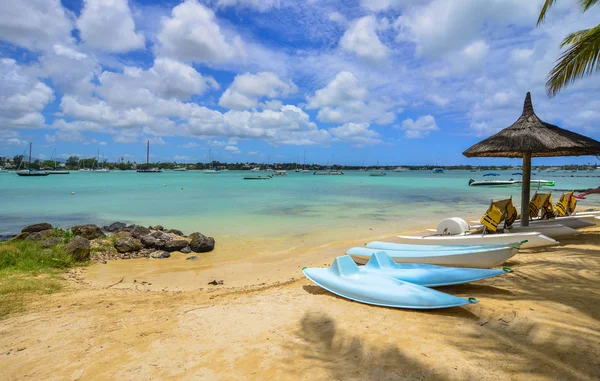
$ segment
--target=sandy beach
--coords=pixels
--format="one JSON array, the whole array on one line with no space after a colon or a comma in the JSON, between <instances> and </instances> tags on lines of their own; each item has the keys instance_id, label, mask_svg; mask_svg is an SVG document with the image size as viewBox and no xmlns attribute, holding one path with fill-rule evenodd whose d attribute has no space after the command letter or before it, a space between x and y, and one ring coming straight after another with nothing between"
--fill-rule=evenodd
<instances>
[{"instance_id":1,"label":"sandy beach","mask_svg":"<svg viewBox=\"0 0 600 381\"><path fill-rule=\"evenodd\" d=\"M441 290L460 296L478 298L480 303L466 307L424 312L367 306L340 298L310 283L300 272L301 266L324 266L351 245L361 244L362 240L340 242L299 255L292 252L243 261L185 270L185 258L172 258L170 263L144 260L116 261L70 272L68 290L56 294L34 297L25 313L11 316L0 325L0 364L4 379L82 380L93 379L215 379L219 380L268 379L392 379L587 380L600 378L600 228L594 228L558 247L536 252L524 251L506 263L516 271L505 276L466 285L447 287ZM212 279L225 280L222 286L206 285ZM157 262L169 269L160 271Z\"/></svg>"}]
</instances>

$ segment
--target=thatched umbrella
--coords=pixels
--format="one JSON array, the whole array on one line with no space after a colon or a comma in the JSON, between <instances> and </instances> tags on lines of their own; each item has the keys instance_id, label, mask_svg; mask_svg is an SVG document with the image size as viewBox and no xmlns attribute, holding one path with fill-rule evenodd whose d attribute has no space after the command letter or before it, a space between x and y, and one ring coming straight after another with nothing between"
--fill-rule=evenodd
<instances>
[{"instance_id":1,"label":"thatched umbrella","mask_svg":"<svg viewBox=\"0 0 600 381\"><path fill-rule=\"evenodd\" d=\"M521 226L528 226L530 190L531 162L531 157L578 156L600 154L600 142L584 136L541 121L534 112L529 91L526 96L522 115L515 123L492 136L468 148L463 154L468 157L498 157L523 158L523 173L521 207Z\"/></svg>"}]
</instances>

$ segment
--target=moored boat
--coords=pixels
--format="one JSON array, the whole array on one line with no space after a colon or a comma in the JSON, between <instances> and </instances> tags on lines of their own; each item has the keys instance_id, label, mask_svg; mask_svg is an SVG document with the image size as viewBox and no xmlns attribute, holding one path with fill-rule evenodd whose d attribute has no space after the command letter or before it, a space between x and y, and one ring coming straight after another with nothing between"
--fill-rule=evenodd
<instances>
[{"instance_id":1,"label":"moored boat","mask_svg":"<svg viewBox=\"0 0 600 381\"><path fill-rule=\"evenodd\" d=\"M17 170L17 172L16 172L18 176L27 177L33 177L48 176L48 174L46 171L38 170L34 170L30 168L26 170ZM30 147L29 154L29 160L28 165L31 166L32 156L32 144L30 141L29 149Z\"/></svg>"},{"instance_id":2,"label":"moored boat","mask_svg":"<svg viewBox=\"0 0 600 381\"><path fill-rule=\"evenodd\" d=\"M154 168L150 167L149 160L149 139L147 142L147 155L146 168L137 169L136 171L139 173L158 173L162 172L162 170L157 168Z\"/></svg>"}]
</instances>

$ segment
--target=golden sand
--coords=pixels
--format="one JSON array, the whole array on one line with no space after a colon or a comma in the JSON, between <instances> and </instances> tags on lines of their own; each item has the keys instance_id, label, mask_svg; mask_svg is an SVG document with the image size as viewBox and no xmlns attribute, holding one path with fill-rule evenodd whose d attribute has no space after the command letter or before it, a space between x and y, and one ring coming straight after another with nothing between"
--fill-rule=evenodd
<instances>
[{"instance_id":1,"label":"golden sand","mask_svg":"<svg viewBox=\"0 0 600 381\"><path fill-rule=\"evenodd\" d=\"M536 252L522 252L508 262L515 273L470 284L441 288L445 292L464 297L476 296L480 303L464 307L433 311L413 311L369 306L342 299L312 284L301 275L301 266L325 266L350 246L362 244L366 239L340 242L328 246L256 256L244 261L232 261L217 265L209 260L192 262L177 254L170 259L117 261L77 271L69 291L40 297L30 305L28 312L10 317L0 323L0 379L73 380L119 379L124 380L180 379L189 380L291 380L416 380L472 379L483 380L600 380L600 228L595 228L557 248ZM224 280L224 286L207 286L211 279Z\"/></svg>"}]
</instances>

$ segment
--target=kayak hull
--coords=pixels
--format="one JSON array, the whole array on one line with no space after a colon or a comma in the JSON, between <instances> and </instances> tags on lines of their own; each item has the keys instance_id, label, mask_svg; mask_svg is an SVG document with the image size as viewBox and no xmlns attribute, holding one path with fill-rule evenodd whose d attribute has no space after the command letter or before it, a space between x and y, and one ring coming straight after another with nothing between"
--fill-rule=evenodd
<instances>
[{"instance_id":1,"label":"kayak hull","mask_svg":"<svg viewBox=\"0 0 600 381\"><path fill-rule=\"evenodd\" d=\"M469 245L492 244L507 244L513 242L527 241L520 246L523 249L537 248L558 245L557 241L551 238L535 232L528 232L525 233L485 234L487 235L477 234L451 235L409 236L398 236L399 243L430 245Z\"/></svg>"},{"instance_id":2,"label":"kayak hull","mask_svg":"<svg viewBox=\"0 0 600 381\"><path fill-rule=\"evenodd\" d=\"M364 248L351 248L345 253L351 256L357 264L364 264L368 262L372 255L382 251L393 259L397 263L406 263L427 264L443 266L479 268L489 268L498 266L515 255L519 248L506 248L492 249L476 251L454 251L424 252L409 252Z\"/></svg>"},{"instance_id":3,"label":"kayak hull","mask_svg":"<svg viewBox=\"0 0 600 381\"><path fill-rule=\"evenodd\" d=\"M466 283L493 277L505 274L511 270L503 270L472 268L457 268L423 264L401 264L395 263L393 259L384 252L379 252L372 255L367 264L360 269L361 272L373 272L389 276L393 278L426 287L432 287L452 285Z\"/></svg>"},{"instance_id":4,"label":"kayak hull","mask_svg":"<svg viewBox=\"0 0 600 381\"><path fill-rule=\"evenodd\" d=\"M509 230L511 233L528 232L538 232L553 239L560 238L575 236L581 234L581 232L572 228L565 226L561 224L535 224L532 226L524 227L518 226L514 226Z\"/></svg>"},{"instance_id":5,"label":"kayak hull","mask_svg":"<svg viewBox=\"0 0 600 381\"><path fill-rule=\"evenodd\" d=\"M365 245L366 248L387 250L408 251L446 251L450 250L455 251L481 249L479 250L491 249L501 247L520 247L521 242L515 242L504 244L492 244L470 245L420 245L396 243L377 241L372 241Z\"/></svg>"},{"instance_id":6,"label":"kayak hull","mask_svg":"<svg viewBox=\"0 0 600 381\"><path fill-rule=\"evenodd\" d=\"M330 292L342 297L359 302L372 305L397 308L418 309L435 309L461 306L473 303L471 300L454 296L387 276L373 273L360 272L355 263L347 256L336 258L330 268L303 268L304 275L314 283Z\"/></svg>"}]
</instances>

